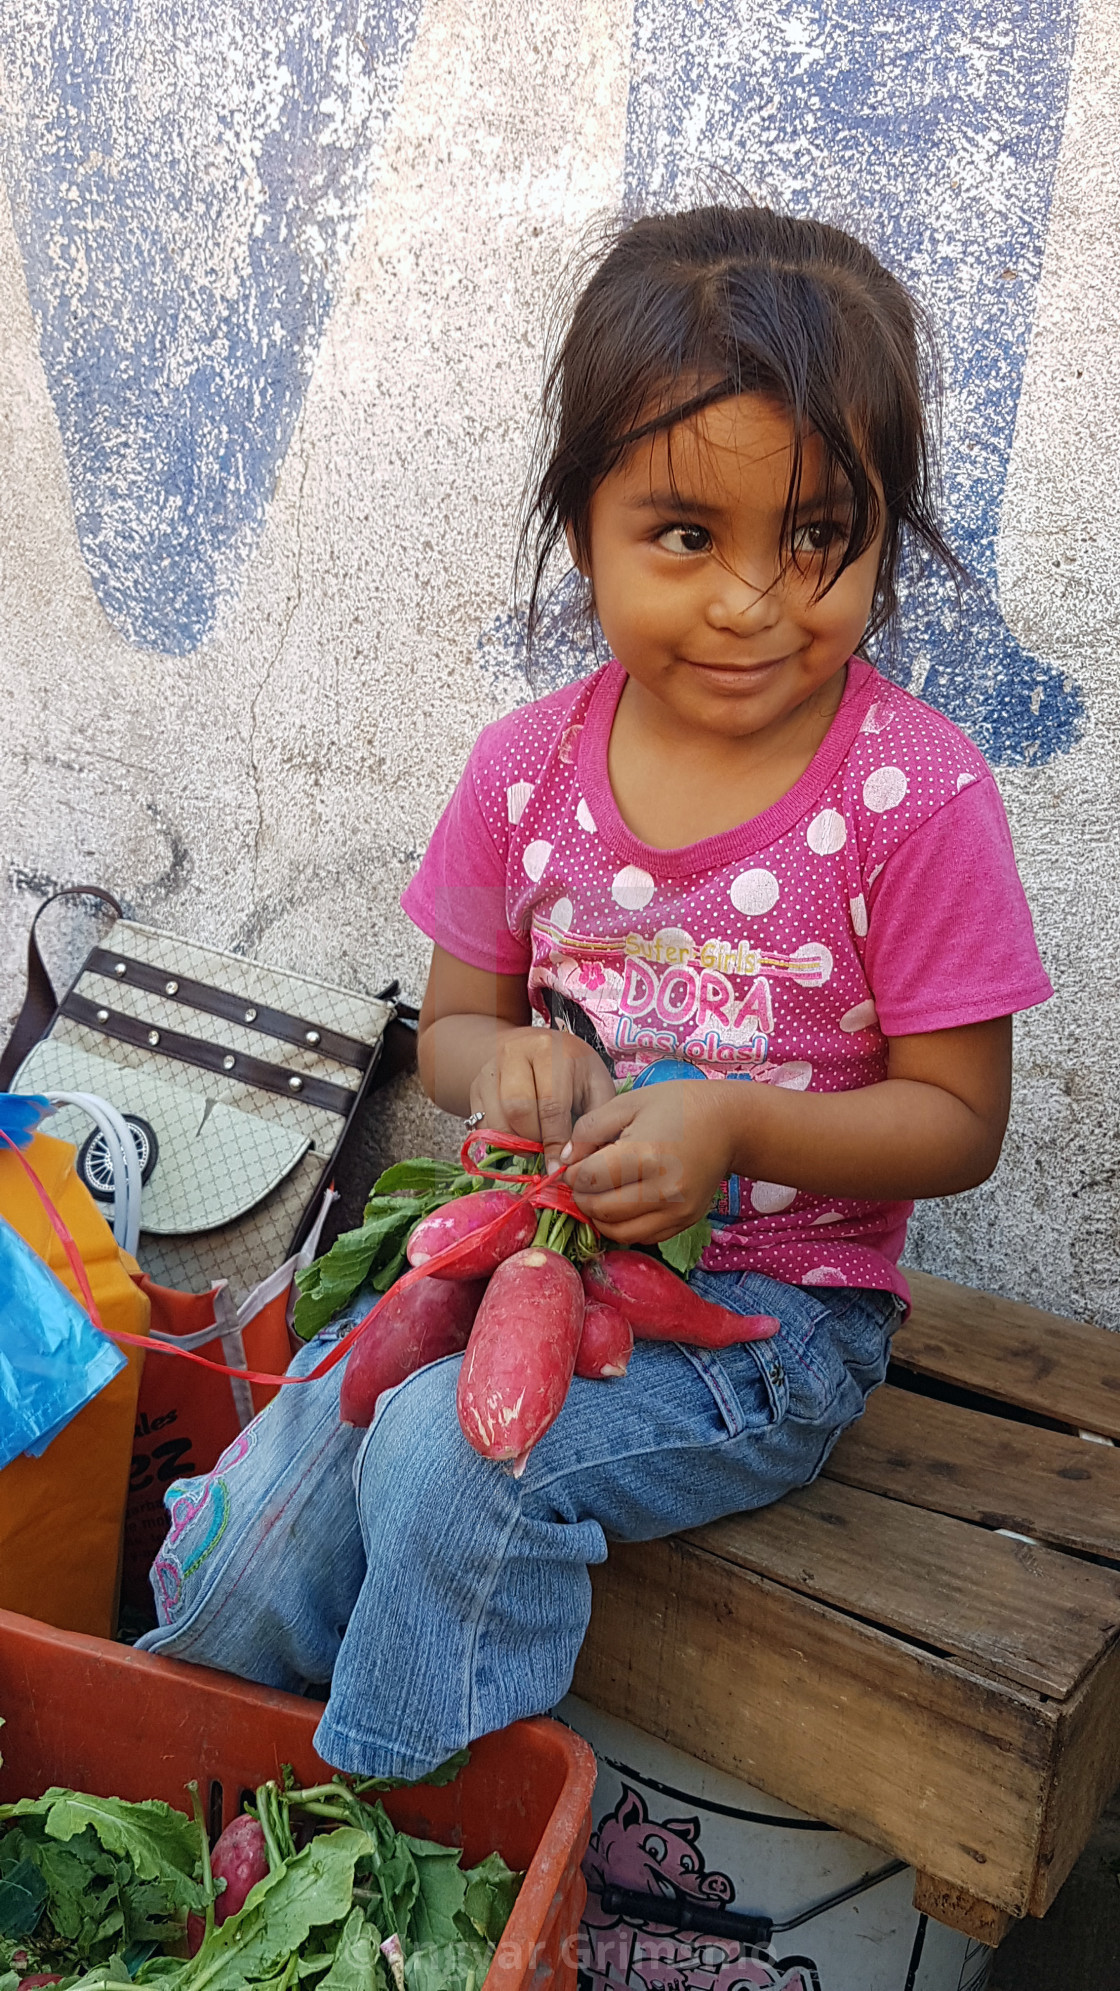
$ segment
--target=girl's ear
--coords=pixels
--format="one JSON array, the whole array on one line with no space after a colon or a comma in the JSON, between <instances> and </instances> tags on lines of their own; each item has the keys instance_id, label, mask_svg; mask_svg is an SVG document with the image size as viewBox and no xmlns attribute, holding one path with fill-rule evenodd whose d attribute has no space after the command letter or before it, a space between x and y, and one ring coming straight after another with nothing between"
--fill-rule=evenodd
<instances>
[{"instance_id":1,"label":"girl's ear","mask_svg":"<svg viewBox=\"0 0 1120 1991\"><path fill-rule=\"evenodd\" d=\"M565 537L571 559L574 567L582 574L585 579L590 580L590 575L588 567L579 556L574 533L571 524L565 526Z\"/></svg>"}]
</instances>

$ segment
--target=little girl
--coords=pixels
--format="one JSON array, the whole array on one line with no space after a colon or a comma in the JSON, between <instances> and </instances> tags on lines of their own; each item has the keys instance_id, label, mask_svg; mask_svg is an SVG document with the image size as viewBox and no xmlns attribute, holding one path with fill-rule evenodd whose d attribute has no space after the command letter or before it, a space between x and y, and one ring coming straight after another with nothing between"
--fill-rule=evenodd
<instances>
[{"instance_id":1,"label":"little girl","mask_svg":"<svg viewBox=\"0 0 1120 1991\"><path fill-rule=\"evenodd\" d=\"M574 1381L564 1410L518 1479L470 1450L455 1419L456 1357L429 1367L384 1398L368 1434L338 1425L340 1373L281 1393L208 1478L171 1489L172 1533L153 1572L162 1625L144 1644L280 1687L331 1691L316 1746L342 1770L418 1776L481 1733L552 1706L567 1690L590 1610L589 1568L613 1541L651 1538L770 1502L811 1480L882 1376L908 1289L897 1265L912 1199L970 1188L994 1169L1009 1108L1012 1013L1048 997L999 795L980 753L951 725L854 654L892 615L900 560L909 551L949 558L932 513L915 313L904 291L862 246L838 230L753 209L715 207L637 222L621 231L580 298L548 384L533 601L564 538L610 650L606 667L486 728L402 903L435 946L419 1032L424 1087L443 1108L540 1140L589 1219L615 1243L650 1246L711 1213L715 1234L692 1284L726 1308L778 1317L778 1337L718 1351L640 1341L623 1382ZM310 1369L355 1309L296 1359Z\"/></svg>"}]
</instances>

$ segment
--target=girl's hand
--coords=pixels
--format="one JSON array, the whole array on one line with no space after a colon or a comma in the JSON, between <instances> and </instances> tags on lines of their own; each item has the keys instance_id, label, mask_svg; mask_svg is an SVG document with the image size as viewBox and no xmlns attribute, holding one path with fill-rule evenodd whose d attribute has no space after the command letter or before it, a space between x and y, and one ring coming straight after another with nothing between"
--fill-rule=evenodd
<instances>
[{"instance_id":1,"label":"girl's hand","mask_svg":"<svg viewBox=\"0 0 1120 1991\"><path fill-rule=\"evenodd\" d=\"M421 1078L429 1097L453 1115L482 1112L485 1124L543 1143L547 1161L558 1167L560 1150L570 1138L574 1118L614 1096L613 1081L604 1063L588 1043L573 1034L529 1026L531 1011L525 977L494 975L462 962L436 945L419 1022L418 1059Z\"/></svg>"},{"instance_id":2,"label":"girl's hand","mask_svg":"<svg viewBox=\"0 0 1120 1991\"><path fill-rule=\"evenodd\" d=\"M578 1205L601 1232L621 1244L648 1244L669 1238L707 1215L721 1182L732 1171L731 1140L722 1084L673 1081L619 1095L583 1114L573 1131L565 1178Z\"/></svg>"},{"instance_id":3,"label":"girl's hand","mask_svg":"<svg viewBox=\"0 0 1120 1991\"><path fill-rule=\"evenodd\" d=\"M471 1112L483 1112L485 1125L543 1143L546 1162L557 1167L561 1151L572 1135L574 1120L614 1099L613 1079L592 1046L570 1032L530 1027L509 1030L501 1039L496 1054L479 1070L470 1087Z\"/></svg>"},{"instance_id":4,"label":"girl's hand","mask_svg":"<svg viewBox=\"0 0 1120 1991\"><path fill-rule=\"evenodd\" d=\"M1004 1018L889 1041L887 1079L852 1092L818 1093L787 1090L770 1083L672 1081L636 1090L582 1116L562 1157L575 1200L597 1227L622 1244L658 1242L706 1215L719 1183L732 1173L828 1197L899 1201L957 1193L986 1179L997 1162L1010 1099L1011 1019Z\"/></svg>"}]
</instances>

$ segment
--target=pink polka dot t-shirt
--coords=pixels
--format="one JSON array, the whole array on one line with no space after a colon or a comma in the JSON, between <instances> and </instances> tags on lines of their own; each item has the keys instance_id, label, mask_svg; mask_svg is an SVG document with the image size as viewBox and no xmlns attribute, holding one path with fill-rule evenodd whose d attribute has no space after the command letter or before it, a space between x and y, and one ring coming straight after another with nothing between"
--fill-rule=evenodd
<instances>
[{"instance_id":1,"label":"pink polka dot t-shirt","mask_svg":"<svg viewBox=\"0 0 1120 1991\"><path fill-rule=\"evenodd\" d=\"M607 770L607 744L626 673L615 663L485 729L401 904L417 926L454 957L491 972L524 975L538 1015L591 1041L621 1082L666 1059L710 1079L832 1092L859 1089L886 1077L887 1039L966 1025L1032 1007L1053 993L1038 954L1000 797L983 757L957 727L853 658L839 711L805 774L780 801L740 827L683 849L651 849L630 834L615 805ZM897 1265L912 1205L812 1195L778 1183L736 1178L724 1186L704 1264L708 1270L753 1269L793 1284L908 1290Z\"/></svg>"}]
</instances>

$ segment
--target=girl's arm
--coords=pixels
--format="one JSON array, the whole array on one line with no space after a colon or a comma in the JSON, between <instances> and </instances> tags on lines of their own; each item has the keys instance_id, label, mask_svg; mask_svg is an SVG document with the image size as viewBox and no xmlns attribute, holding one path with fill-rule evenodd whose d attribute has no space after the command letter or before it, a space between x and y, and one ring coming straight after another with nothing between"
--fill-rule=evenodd
<instances>
[{"instance_id":1,"label":"girl's arm","mask_svg":"<svg viewBox=\"0 0 1120 1991\"><path fill-rule=\"evenodd\" d=\"M720 1182L732 1172L825 1196L902 1200L955 1193L984 1181L996 1166L1010 1107L1011 1018L1006 1017L961 1028L890 1040L887 1079L861 1090L830 1094L800 1093L748 1081L673 1082L622 1095L582 1116L573 1133L567 1179L579 1204L600 1229L619 1243L650 1243L669 1236L705 1216Z\"/></svg>"},{"instance_id":2,"label":"girl's arm","mask_svg":"<svg viewBox=\"0 0 1120 1991\"><path fill-rule=\"evenodd\" d=\"M481 1110L486 1125L544 1142L547 1160L556 1162L578 1116L614 1098L614 1086L606 1067L590 1045L570 1033L533 1027L524 977L496 975L473 967L435 946L420 1017L418 1055L421 1080L428 1095L445 1110L460 1115Z\"/></svg>"}]
</instances>

